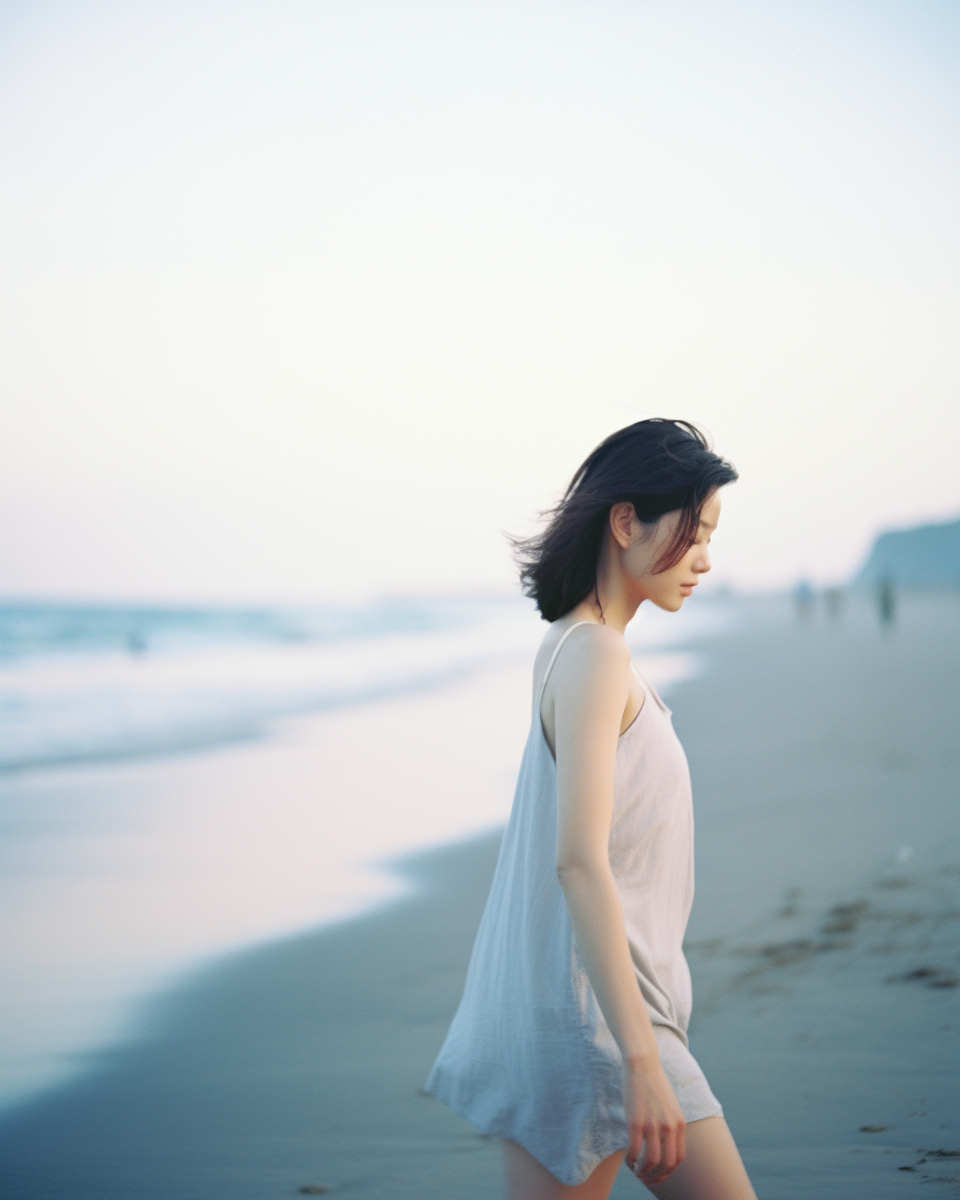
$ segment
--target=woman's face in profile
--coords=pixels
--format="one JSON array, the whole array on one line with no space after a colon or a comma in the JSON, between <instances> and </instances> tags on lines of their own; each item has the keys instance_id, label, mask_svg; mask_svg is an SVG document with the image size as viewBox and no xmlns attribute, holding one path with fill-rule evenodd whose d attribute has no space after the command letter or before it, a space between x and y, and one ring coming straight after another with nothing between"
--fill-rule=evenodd
<instances>
[{"instance_id":1,"label":"woman's face in profile","mask_svg":"<svg viewBox=\"0 0 960 1200\"><path fill-rule=\"evenodd\" d=\"M631 544L624 553L624 564L627 571L636 582L642 598L667 611L678 611L699 581L699 577L711 569L708 543L719 522L720 512L719 492L714 492L704 505L695 541L675 565L659 573L654 573L652 568L670 543L680 517L680 512L665 513L653 528L643 525L634 515Z\"/></svg>"}]
</instances>

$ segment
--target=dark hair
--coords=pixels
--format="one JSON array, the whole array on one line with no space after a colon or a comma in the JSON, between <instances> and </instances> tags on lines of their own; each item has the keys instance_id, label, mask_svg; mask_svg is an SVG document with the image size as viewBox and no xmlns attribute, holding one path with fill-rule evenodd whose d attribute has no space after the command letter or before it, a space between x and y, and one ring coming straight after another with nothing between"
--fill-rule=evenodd
<instances>
[{"instance_id":1,"label":"dark hair","mask_svg":"<svg viewBox=\"0 0 960 1200\"><path fill-rule=\"evenodd\" d=\"M575 473L560 502L547 513L550 522L542 532L529 538L511 538L524 592L533 598L545 620L554 622L595 590L598 560L609 512L614 504L629 500L641 522L651 524L667 512L680 511L681 516L671 541L653 566L659 573L678 563L695 539L704 503L716 489L738 479L734 466L711 451L703 433L690 422L652 417L616 431L599 444Z\"/></svg>"}]
</instances>

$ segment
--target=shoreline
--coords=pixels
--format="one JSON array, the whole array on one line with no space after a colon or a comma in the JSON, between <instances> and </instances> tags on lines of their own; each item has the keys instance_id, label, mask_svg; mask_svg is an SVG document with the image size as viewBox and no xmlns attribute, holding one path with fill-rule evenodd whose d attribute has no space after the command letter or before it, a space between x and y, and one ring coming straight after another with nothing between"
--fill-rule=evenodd
<instances>
[{"instance_id":1,"label":"shoreline","mask_svg":"<svg viewBox=\"0 0 960 1200\"><path fill-rule=\"evenodd\" d=\"M389 865L406 853L450 842L502 825L510 808L514 763L519 762L528 719L528 665L496 665L441 687L276 722L269 738L166 757L38 771L2 783L6 902L1 925L7 973L19 986L3 995L4 1107L77 1071L75 1060L119 1039L136 1038L143 1002L222 956L369 912L402 896L409 885ZM490 751L458 785L456 807L445 803L444 787L480 736Z\"/></svg>"},{"instance_id":2,"label":"shoreline","mask_svg":"<svg viewBox=\"0 0 960 1200\"><path fill-rule=\"evenodd\" d=\"M83 1200L134 1194L148 1200L199 1200L221 1190L241 1200L292 1194L311 1183L362 1196L457 1195L467 1154L474 1184L484 1177L491 1188L499 1171L499 1150L420 1091L459 989L501 839L498 832L449 848L416 854L393 865L418 883L414 892L376 912L235 954L195 972L185 987L154 1002L147 1029L137 1042L103 1051L88 1075L18 1108L1 1122L7 1149L0 1173L0 1197L36 1200L53 1192ZM422 1176L425 1155L432 1184L425 1188Z\"/></svg>"},{"instance_id":3,"label":"shoreline","mask_svg":"<svg viewBox=\"0 0 960 1200\"><path fill-rule=\"evenodd\" d=\"M0 784L45 773L131 764L138 765L196 755L245 745L270 742L285 724L318 718L330 713L353 711L373 705L398 701L455 687L491 670L505 669L527 660L521 655L505 654L492 663L458 666L418 679L401 681L357 693L301 702L237 718L231 723L205 729L200 727L168 737L160 735L145 736L141 744L127 748L95 749L52 757L39 757L0 764Z\"/></svg>"}]
</instances>

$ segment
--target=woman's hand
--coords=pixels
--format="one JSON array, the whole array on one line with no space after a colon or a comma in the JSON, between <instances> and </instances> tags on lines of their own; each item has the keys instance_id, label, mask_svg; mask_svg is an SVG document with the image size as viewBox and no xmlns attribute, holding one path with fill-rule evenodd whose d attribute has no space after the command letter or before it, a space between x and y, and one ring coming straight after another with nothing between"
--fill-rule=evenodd
<instances>
[{"instance_id":1,"label":"woman's hand","mask_svg":"<svg viewBox=\"0 0 960 1200\"><path fill-rule=\"evenodd\" d=\"M629 1141L625 1160L628 1167L644 1184L655 1185L665 1180L685 1157L685 1122L677 1099L660 1063L656 1061L645 1064L625 1064L623 1074L623 1094Z\"/></svg>"}]
</instances>

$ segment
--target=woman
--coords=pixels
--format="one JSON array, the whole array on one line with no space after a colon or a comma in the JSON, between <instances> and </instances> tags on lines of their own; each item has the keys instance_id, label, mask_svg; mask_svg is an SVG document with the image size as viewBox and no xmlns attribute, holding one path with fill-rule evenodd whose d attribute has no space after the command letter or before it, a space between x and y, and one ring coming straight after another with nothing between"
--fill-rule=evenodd
<instances>
[{"instance_id":1,"label":"woman","mask_svg":"<svg viewBox=\"0 0 960 1200\"><path fill-rule=\"evenodd\" d=\"M687 762L657 691L634 670L623 632L643 601L676 612L710 566L707 544L720 516L719 488L736 479L735 469L710 451L702 434L686 421L641 420L611 435L583 462L541 536L516 543L524 586L550 624L535 661L533 718L508 826L469 967L463 998L426 1088L486 1133L503 1138L507 1194L513 1200L607 1197L622 1159L656 1196L675 1200L756 1200L719 1105L687 1046L691 979L680 947L692 900L692 812Z\"/></svg>"}]
</instances>

